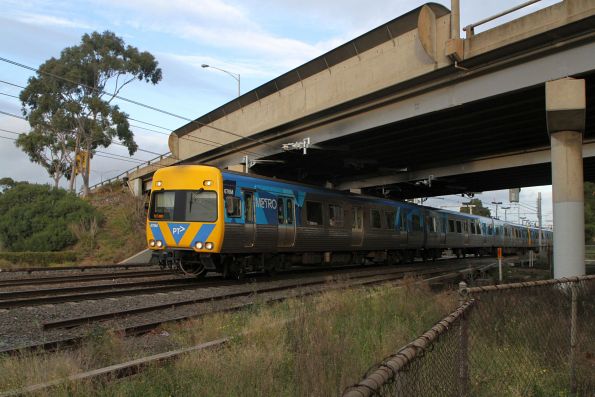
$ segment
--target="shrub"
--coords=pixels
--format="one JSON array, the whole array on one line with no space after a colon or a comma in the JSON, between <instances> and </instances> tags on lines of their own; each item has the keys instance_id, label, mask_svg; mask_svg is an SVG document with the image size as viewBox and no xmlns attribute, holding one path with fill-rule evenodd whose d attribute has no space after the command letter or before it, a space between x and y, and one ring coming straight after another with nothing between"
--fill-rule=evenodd
<instances>
[{"instance_id":1,"label":"shrub","mask_svg":"<svg viewBox=\"0 0 595 397\"><path fill-rule=\"evenodd\" d=\"M90 224L94 218L100 220L100 214L87 202L73 194L61 189L55 189L47 185L32 184L24 182L20 182L3 190L0 194L0 243L7 251L57 251L75 243L76 239L69 226L80 223Z\"/></svg>"}]
</instances>

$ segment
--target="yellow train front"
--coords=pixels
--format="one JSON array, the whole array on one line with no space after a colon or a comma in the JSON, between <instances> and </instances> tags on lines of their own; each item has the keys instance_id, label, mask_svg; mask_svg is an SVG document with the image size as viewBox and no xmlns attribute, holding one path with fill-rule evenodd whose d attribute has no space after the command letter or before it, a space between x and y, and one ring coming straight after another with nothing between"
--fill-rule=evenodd
<instances>
[{"instance_id":1,"label":"yellow train front","mask_svg":"<svg viewBox=\"0 0 595 397\"><path fill-rule=\"evenodd\" d=\"M210 255L221 251L224 234L224 222L223 185L222 174L217 168L205 166L190 165L164 168L157 170L154 175L146 231L148 247L153 251L153 258L159 261L161 266L199 276L216 268L216 255Z\"/></svg>"}]
</instances>

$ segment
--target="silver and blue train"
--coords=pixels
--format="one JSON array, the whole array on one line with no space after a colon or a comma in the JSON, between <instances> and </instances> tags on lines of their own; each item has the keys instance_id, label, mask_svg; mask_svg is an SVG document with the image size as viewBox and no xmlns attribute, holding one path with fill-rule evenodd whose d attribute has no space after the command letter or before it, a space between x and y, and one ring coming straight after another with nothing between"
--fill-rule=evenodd
<instances>
[{"instance_id":1,"label":"silver and blue train","mask_svg":"<svg viewBox=\"0 0 595 397\"><path fill-rule=\"evenodd\" d=\"M147 242L155 260L163 266L199 276L209 271L219 272L229 277L239 277L246 272L259 271L273 272L296 265L340 265L358 263L378 263L397 264L411 261L415 258L436 259L449 249L458 256L471 255L494 255L498 247L506 253L521 253L538 250L539 230L494 219L362 195L352 194L275 179L233 172L203 165L183 165L159 169L154 174L147 221ZM542 231L543 246L551 247L553 237L551 231Z\"/></svg>"}]
</instances>

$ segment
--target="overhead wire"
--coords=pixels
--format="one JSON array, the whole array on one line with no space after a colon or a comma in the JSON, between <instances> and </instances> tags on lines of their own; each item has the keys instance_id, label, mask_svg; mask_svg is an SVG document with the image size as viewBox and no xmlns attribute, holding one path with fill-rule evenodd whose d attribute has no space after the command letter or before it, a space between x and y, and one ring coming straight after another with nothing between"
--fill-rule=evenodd
<instances>
[{"instance_id":1,"label":"overhead wire","mask_svg":"<svg viewBox=\"0 0 595 397\"><path fill-rule=\"evenodd\" d=\"M68 82L75 85L84 87L103 94L109 95L120 100L164 114L196 124L206 128L210 128L239 138L248 140L278 149L277 147L261 140L239 134L225 129L200 122L153 106L145 104L141 102L110 93L67 78L48 72L42 71L38 69L4 57L0 57L0 61L1 61L29 70L33 71L39 74L44 74L53 78ZM265 155L259 154L261 156Z\"/></svg>"},{"instance_id":2,"label":"overhead wire","mask_svg":"<svg viewBox=\"0 0 595 397\"><path fill-rule=\"evenodd\" d=\"M178 139L183 139L192 142L198 143L217 148L223 146L223 144L219 142L208 139L203 137L187 136L183 136ZM137 128L149 131L168 136L172 133L171 129L136 119L127 116L127 119L137 122L149 125L166 130L167 132L158 131L144 127L138 126L131 124L130 125ZM4 80L0 80L0 83L6 84L20 88L25 89L26 87L14 83L8 82ZM241 153L252 155L263 156L262 154L253 151L245 150L240 150ZM63 78L63 80L77 84L67 79ZM108 95L112 95L103 91L101 92ZM50 74L48 74L52 77L57 78L61 77L56 77ZM0 60L4 60L4 59L0 57ZM15 98L20 99L20 98L15 96ZM117 96L114 97L121 99ZM82 84L78 85L86 86Z\"/></svg>"}]
</instances>

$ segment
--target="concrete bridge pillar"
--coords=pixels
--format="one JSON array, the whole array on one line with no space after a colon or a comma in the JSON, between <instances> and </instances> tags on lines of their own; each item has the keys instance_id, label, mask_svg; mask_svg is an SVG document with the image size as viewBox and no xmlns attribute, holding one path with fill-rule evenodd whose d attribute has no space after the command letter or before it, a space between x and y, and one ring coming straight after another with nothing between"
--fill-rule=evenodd
<instances>
[{"instance_id":1,"label":"concrete bridge pillar","mask_svg":"<svg viewBox=\"0 0 595 397\"><path fill-rule=\"evenodd\" d=\"M584 253L584 199L583 176L582 137L585 126L585 111L586 107L585 92L585 81L581 79L564 78L546 83L546 110L548 130L551 140L551 157L553 202L554 240L554 278L584 275L586 271Z\"/></svg>"}]
</instances>

